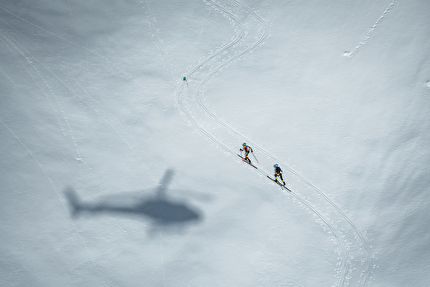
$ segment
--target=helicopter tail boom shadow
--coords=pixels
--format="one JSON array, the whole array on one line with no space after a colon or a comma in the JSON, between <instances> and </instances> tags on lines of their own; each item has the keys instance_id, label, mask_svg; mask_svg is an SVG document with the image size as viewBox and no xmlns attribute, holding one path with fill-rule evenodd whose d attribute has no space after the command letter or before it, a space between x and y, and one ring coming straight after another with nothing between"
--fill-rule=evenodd
<instances>
[{"instance_id":1,"label":"helicopter tail boom shadow","mask_svg":"<svg viewBox=\"0 0 430 287\"><path fill-rule=\"evenodd\" d=\"M179 224L187 222L197 221L201 220L202 216L199 212L182 201L173 201L166 196L167 186L171 181L174 173L169 168L165 173L159 185L156 189L156 197L143 197L136 198L135 193L124 193L106 196L93 202L84 202L80 200L75 190L70 187L66 188L64 192L67 199L71 207L71 213L72 217L76 217L83 212L96 214L97 213L118 213L124 215L142 215L148 217L158 224L162 225Z\"/></svg>"}]
</instances>

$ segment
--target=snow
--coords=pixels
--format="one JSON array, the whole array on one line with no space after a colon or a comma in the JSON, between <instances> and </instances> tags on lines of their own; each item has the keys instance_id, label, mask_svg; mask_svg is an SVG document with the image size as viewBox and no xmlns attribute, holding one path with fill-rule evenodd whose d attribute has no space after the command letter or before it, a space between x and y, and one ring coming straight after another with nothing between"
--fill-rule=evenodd
<instances>
[{"instance_id":1,"label":"snow","mask_svg":"<svg viewBox=\"0 0 430 287\"><path fill-rule=\"evenodd\" d=\"M428 1L273 1L199 1L70 1L37 0L33 1L3 1L0 5L0 219L0 281L2 286L430 286L430 151L428 147L430 124L430 33ZM235 155L244 141L254 148L258 170L246 165ZM272 174L274 162L280 164L291 192L284 191L265 177Z\"/></svg>"}]
</instances>

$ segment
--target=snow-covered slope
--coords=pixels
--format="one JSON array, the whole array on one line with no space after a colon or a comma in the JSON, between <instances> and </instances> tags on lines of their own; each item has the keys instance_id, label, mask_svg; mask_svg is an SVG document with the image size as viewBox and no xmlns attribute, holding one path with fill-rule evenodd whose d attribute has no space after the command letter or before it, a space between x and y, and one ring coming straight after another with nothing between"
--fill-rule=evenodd
<instances>
[{"instance_id":1,"label":"snow-covered slope","mask_svg":"<svg viewBox=\"0 0 430 287\"><path fill-rule=\"evenodd\" d=\"M0 279L2 286L427 286L430 282L429 169L430 26L427 19L430 9L428 1L370 1L329 3L322 1L167 1L35 1L3 1L0 5L0 218ZM245 164L235 155L244 141L254 148L258 170ZM282 189L267 179L274 163L280 164L291 193Z\"/></svg>"}]
</instances>

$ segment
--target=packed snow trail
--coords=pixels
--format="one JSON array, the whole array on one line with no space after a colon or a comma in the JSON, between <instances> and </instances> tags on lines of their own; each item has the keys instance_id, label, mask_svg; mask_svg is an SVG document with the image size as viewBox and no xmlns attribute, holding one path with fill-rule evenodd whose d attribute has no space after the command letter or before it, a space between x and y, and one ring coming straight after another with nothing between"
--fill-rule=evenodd
<instances>
[{"instance_id":1,"label":"packed snow trail","mask_svg":"<svg viewBox=\"0 0 430 287\"><path fill-rule=\"evenodd\" d=\"M212 0L205 1L220 10L226 18L230 19L239 30L235 38L204 59L185 74L194 81L193 77L201 67L207 70L204 78L198 84L196 96L197 103L203 111L228 131L236 135L238 142L247 141L269 158L279 163L294 176L311 188L325 200L343 219L355 232L367 254L367 267L363 274L363 285L367 285L371 272L371 265L370 248L366 241L365 237L358 228L335 203L331 200L318 188L293 169L227 124L219 118L206 107L202 100L202 90L209 81L224 67L251 51L263 42L267 35L267 28L262 19L252 10L238 1L232 1L222 5ZM53 111L63 134L69 132L74 144L77 159L81 158L79 150L64 108L58 100L56 92L51 88L49 79L53 77L65 87L77 101L81 101L110 126L115 132L126 144L136 158L143 164L139 157L132 147L108 119L81 98L62 77L56 74L36 58L33 54L7 33L0 32L0 41L5 45L45 96ZM342 233L333 222L333 220L322 211L310 203L306 197L294 190L290 193L283 192L287 195L291 195L315 214L334 236L341 252L340 273L339 279L336 285L344 286L349 284L347 272L352 272L353 265L348 262L349 253L347 244ZM238 151L233 146L218 138L200 124L198 119L186 105L187 98L183 92L185 87L183 82L176 88L176 94L179 106L190 121L194 125L213 142L226 152L234 155ZM8 10L0 7L5 12L35 27L44 33L53 36L74 46L87 51L102 59L116 70L123 78L130 79L143 88L140 84L129 75L121 70L111 61L99 54L51 32L24 19ZM252 38L246 34L243 17L247 13L252 16L260 25L259 31L264 31L255 42L247 43ZM37 159L15 134L6 121L0 119L2 124L27 151L39 166L51 184L53 183ZM163 54L163 58L172 77L176 76L167 52L163 46L160 36L156 33L156 38L159 43L159 48ZM215 67L204 67L212 59L220 63ZM272 174L259 167L256 171L260 173L263 177ZM149 6L150 17L154 18L152 11ZM75 226L75 230L82 241L79 231ZM88 252L91 259L95 265L92 255ZM236 47L237 43L246 47ZM245 14L241 14L238 10L242 10ZM0 19L5 24L10 25L2 19ZM54 192L58 192L53 185ZM86 244L82 242L85 247L88 251ZM226 51L226 56L221 55ZM107 285L112 285L107 280ZM96 271L100 273L96 266Z\"/></svg>"},{"instance_id":2,"label":"packed snow trail","mask_svg":"<svg viewBox=\"0 0 430 287\"><path fill-rule=\"evenodd\" d=\"M249 52L261 43L267 35L267 30L262 20L257 14L247 7L238 2L237 3L243 7L259 21L264 28L264 33L254 45L253 45L236 56L224 61L200 83L197 93L199 104L210 116L226 128L231 132L237 134L242 139L252 143L253 146L256 147L275 162L278 162L290 172L313 189L327 201L348 223L353 229L359 238L367 254L367 266L363 283L363 286L367 285L371 272L372 265L371 260L370 248L364 236L358 228L336 204L332 201L318 188L293 169L279 159L272 155L264 149L227 124L214 114L204 105L201 99L201 92L204 86L211 77L220 69L231 62L237 57L239 57ZM339 285L343 287L343 284Z\"/></svg>"},{"instance_id":3,"label":"packed snow trail","mask_svg":"<svg viewBox=\"0 0 430 287\"><path fill-rule=\"evenodd\" d=\"M263 21L257 14L240 2L232 1L242 8L255 17L255 18L261 25L264 32L257 41L245 49L224 60L215 68L207 74L205 78L201 81L197 89L197 97L199 105L208 115L219 123L231 133L236 134L241 139L251 143L261 151L275 162L281 163L283 167L316 192L332 207L353 230L358 237L361 245L365 252L367 265L361 276L365 279L361 281L364 287L367 285L372 271L371 256L370 248L364 236L358 228L335 203L331 200L318 188L278 158L272 155L227 124L210 111L203 103L201 97L201 91L206 84L219 70L250 51L262 43L267 35L267 30ZM353 254L347 254L347 247L342 235L326 217L308 202L293 191L292 195L321 219L323 223L327 226L340 246L341 258L341 274L339 278L338 286L345 286L350 282L345 282L347 275L347 271L351 274L354 267L350 261L355 258ZM227 50L243 38L243 26L236 15L234 15L224 7L212 1L207 1L218 7L240 27L240 33L233 41L224 46L191 69L187 74L187 78L191 77L195 71L200 69L211 59ZM177 91L178 103L181 109L192 123L205 135L224 150L232 154L236 153L225 144L207 131L191 114L184 105L183 94L184 83L182 83ZM264 175L270 175L260 167L257 171Z\"/></svg>"},{"instance_id":4,"label":"packed snow trail","mask_svg":"<svg viewBox=\"0 0 430 287\"><path fill-rule=\"evenodd\" d=\"M228 126L211 112L201 101L201 91L207 82L222 68L226 66L238 58L244 55L262 43L267 36L267 29L261 18L250 9L241 3L236 1L232 1L240 8L254 16L256 20L261 24L260 28L264 31L257 41L240 51L229 51L232 56L222 60L220 64L209 72L200 83L197 90L197 97L200 107L204 109L209 115L231 131L238 134L236 130ZM333 235L340 248L341 258L341 265L338 286L344 286L347 270L347 266L346 261L347 255L345 243L333 224L305 200L294 192L290 193L299 201L316 215L330 231ZM212 1L207 2L214 5L224 12L226 16L230 18L240 29L239 35L232 41L225 45L198 64L187 73L187 78L191 78L195 71L200 70L211 59L224 52L242 39L244 34L242 25L237 16L228 11L224 6ZM185 83L183 82L179 86L176 92L179 106L192 124L200 131L225 151L233 155L237 153L209 132L192 116L190 111L186 107L184 103L184 95L183 91ZM269 173L261 168L258 168L257 171L265 177L269 176ZM240 135L242 139L246 139L244 136Z\"/></svg>"},{"instance_id":5,"label":"packed snow trail","mask_svg":"<svg viewBox=\"0 0 430 287\"><path fill-rule=\"evenodd\" d=\"M367 254L367 267L365 273L365 278L363 286L367 285L369 279L371 274L372 262L370 248L364 236L358 228L338 206L331 200L318 188L285 163L271 154L267 151L227 124L208 109L202 101L201 92L205 85L216 72L237 58L247 53L262 43L266 37L268 32L262 19L253 11L239 2L234 1L239 5L245 9L259 21L265 31L258 40L254 44L237 55L223 62L208 75L200 84L198 88L197 96L200 107L205 110L206 113L231 132L237 134L242 139L252 143L253 146L256 147L275 162L278 162L290 172L313 189L327 201L348 223L353 229L359 238ZM387 10L389 10L395 2L394 0L392 4Z\"/></svg>"}]
</instances>

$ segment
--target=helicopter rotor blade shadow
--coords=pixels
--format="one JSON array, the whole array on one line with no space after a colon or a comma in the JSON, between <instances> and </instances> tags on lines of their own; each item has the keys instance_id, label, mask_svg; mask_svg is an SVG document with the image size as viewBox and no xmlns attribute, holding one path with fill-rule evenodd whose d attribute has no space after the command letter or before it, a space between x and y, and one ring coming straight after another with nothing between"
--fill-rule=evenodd
<instances>
[{"instance_id":1,"label":"helicopter rotor blade shadow","mask_svg":"<svg viewBox=\"0 0 430 287\"><path fill-rule=\"evenodd\" d=\"M166 194L168 187L172 180L174 173L173 169L168 169L161 180L159 185L156 189L156 197L141 196L140 198L135 196L135 192L131 193L125 193L109 195L92 202L84 202L80 200L75 190L68 186L64 191L66 197L71 207L71 213L72 217L76 217L84 212L93 214L106 213L118 213L122 215L133 216L144 216L148 217L158 224L162 225L179 224L187 222L194 222L202 220L201 212L192 207L184 201L170 200Z\"/></svg>"},{"instance_id":2,"label":"helicopter rotor blade shadow","mask_svg":"<svg viewBox=\"0 0 430 287\"><path fill-rule=\"evenodd\" d=\"M168 169L164 174L162 179L160 181L159 185L157 189L157 197L160 198L164 198L166 194L168 187L172 180L174 175L174 170L172 169Z\"/></svg>"}]
</instances>

